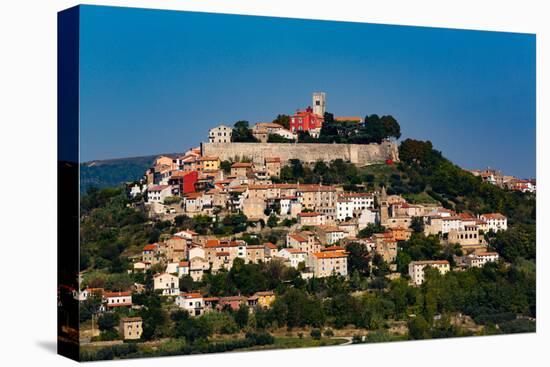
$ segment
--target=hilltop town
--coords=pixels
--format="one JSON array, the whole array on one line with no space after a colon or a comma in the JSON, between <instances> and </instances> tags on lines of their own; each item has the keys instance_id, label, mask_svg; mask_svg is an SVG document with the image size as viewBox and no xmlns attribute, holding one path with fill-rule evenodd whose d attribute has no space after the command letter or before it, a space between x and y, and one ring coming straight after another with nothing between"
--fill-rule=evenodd
<instances>
[{"instance_id":1,"label":"hilltop town","mask_svg":"<svg viewBox=\"0 0 550 367\"><path fill-rule=\"evenodd\" d=\"M314 92L311 106L290 115L280 115L272 122L259 122L250 127L246 121L211 128L203 143L179 156L159 156L140 180L127 185L123 193L92 191L84 202L83 229L97 237L81 253L82 286L74 295L81 305L81 319L87 326L80 337L92 343L111 339L150 342L166 337L185 340L176 352L195 352L195 340L227 340L223 335L245 335L243 346L224 346L229 349L276 344L285 338L292 339L295 346L337 344L341 343L438 337L444 328L448 336L477 335L504 332L519 319L534 317L533 299L527 294L533 280L524 262L535 259L531 249L511 247L534 245L534 181L498 180L487 172L467 172L449 163L428 143L408 139L397 145L402 132L392 116L334 116L326 111L326 94ZM100 234L98 212L102 206L115 205L108 217L118 234ZM497 299L493 285L498 283L503 293L518 294L516 300ZM509 271L521 267L521 285L509 279ZM527 243L510 244L519 232L528 237ZM169 353L161 348L147 353ZM464 292L460 297L451 292Z\"/></svg>"}]
</instances>

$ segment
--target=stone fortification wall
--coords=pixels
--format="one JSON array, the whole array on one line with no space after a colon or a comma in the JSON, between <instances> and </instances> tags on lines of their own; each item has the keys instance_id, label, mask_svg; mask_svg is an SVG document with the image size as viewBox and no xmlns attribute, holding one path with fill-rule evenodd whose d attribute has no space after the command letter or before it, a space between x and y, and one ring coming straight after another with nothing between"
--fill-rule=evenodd
<instances>
[{"instance_id":1,"label":"stone fortification wall","mask_svg":"<svg viewBox=\"0 0 550 367\"><path fill-rule=\"evenodd\" d=\"M294 143L201 143L201 152L203 156L217 156L222 160L239 160L246 157L256 163L263 164L265 158L272 157L280 157L283 165L291 159L298 159L303 162L308 163L313 163L320 160L325 161L329 161L337 159L342 159L361 166L385 162L388 158L398 162L398 156L397 143L386 141L379 144L369 144L365 145L353 144L316 144Z\"/></svg>"}]
</instances>

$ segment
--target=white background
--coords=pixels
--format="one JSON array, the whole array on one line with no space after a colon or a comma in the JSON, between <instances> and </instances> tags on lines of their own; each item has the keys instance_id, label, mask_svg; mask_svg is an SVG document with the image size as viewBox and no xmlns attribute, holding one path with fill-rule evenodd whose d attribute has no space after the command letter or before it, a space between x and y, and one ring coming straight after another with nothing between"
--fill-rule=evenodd
<instances>
[{"instance_id":1,"label":"white background","mask_svg":"<svg viewBox=\"0 0 550 367\"><path fill-rule=\"evenodd\" d=\"M56 330L56 12L79 3L74 1L54 0L29 1L25 0L5 0L0 3L0 219L0 339L0 361L3 366L19 365L62 366L74 363L55 354ZM537 34L537 96L538 262L538 333L529 335L469 338L266 352L238 353L124 361L115 362L118 366L185 363L232 366L247 364L270 366L315 364L319 366L364 365L450 366L479 365L547 365L549 338L548 289L549 271L545 267L548 262L547 237L543 231L549 224L542 208L548 208L548 195L546 188L548 169L544 167L550 144L544 142L548 139L549 71L549 10L544 8L546 1L480 1L460 0L346 1L253 0L197 1L89 1L85 3L292 17L360 21L365 22L524 32Z\"/></svg>"}]
</instances>

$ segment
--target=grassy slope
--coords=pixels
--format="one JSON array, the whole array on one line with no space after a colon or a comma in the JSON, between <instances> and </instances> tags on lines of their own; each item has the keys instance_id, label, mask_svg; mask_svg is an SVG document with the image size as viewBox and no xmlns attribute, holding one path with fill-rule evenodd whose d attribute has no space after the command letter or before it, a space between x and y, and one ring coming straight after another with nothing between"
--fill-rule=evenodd
<instances>
[{"instance_id":1,"label":"grassy slope","mask_svg":"<svg viewBox=\"0 0 550 367\"><path fill-rule=\"evenodd\" d=\"M408 180L399 169L397 165L377 164L361 167L360 170L361 174L375 176L372 182L376 188L383 184L387 187L391 187L392 175L399 175L404 182L407 182ZM432 197L425 191L417 194L404 194L403 197L412 204L439 204L439 202Z\"/></svg>"}]
</instances>

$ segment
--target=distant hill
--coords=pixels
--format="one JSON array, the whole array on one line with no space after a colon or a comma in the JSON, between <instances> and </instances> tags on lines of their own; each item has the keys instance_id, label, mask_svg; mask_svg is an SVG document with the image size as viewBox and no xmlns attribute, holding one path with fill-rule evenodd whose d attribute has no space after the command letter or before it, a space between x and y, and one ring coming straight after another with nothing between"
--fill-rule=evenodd
<instances>
[{"instance_id":1,"label":"distant hill","mask_svg":"<svg viewBox=\"0 0 550 367\"><path fill-rule=\"evenodd\" d=\"M87 188L94 186L98 188L111 187L119 186L123 183L140 179L148 168L152 165L156 157L162 155L175 156L181 153L171 153L167 154L160 154L145 156L91 161L80 164L80 193L86 192Z\"/></svg>"}]
</instances>

